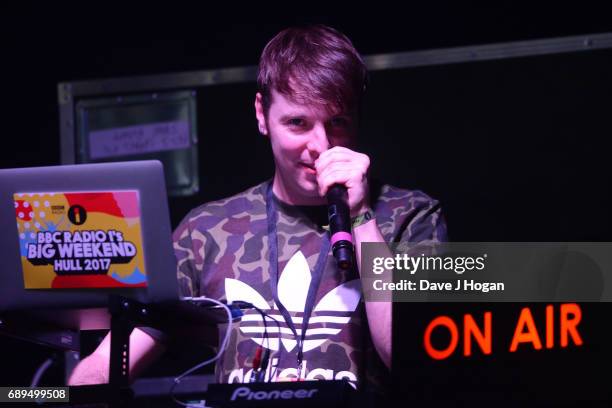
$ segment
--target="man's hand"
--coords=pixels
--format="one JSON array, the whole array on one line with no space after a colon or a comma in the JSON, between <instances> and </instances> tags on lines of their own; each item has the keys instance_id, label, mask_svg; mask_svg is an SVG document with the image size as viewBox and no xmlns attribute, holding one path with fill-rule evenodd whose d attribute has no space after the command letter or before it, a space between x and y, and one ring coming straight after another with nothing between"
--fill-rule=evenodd
<instances>
[{"instance_id":1,"label":"man's hand","mask_svg":"<svg viewBox=\"0 0 612 408\"><path fill-rule=\"evenodd\" d=\"M315 162L315 166L317 173L317 180L319 187L319 194L324 197L329 188L334 184L344 185L347 189L348 195L348 203L351 217L356 216L370 209L368 179L367 176L370 163L370 159L367 155L353 151L344 147L337 146L322 152Z\"/></svg>"},{"instance_id":2,"label":"man's hand","mask_svg":"<svg viewBox=\"0 0 612 408\"><path fill-rule=\"evenodd\" d=\"M324 196L329 188L334 184L344 185L347 189L348 195L348 202L351 217L354 217L370 209L368 178L367 177L370 161L368 156L343 147L337 146L323 152L315 162L320 195ZM385 365L389 368L391 367L391 357L392 341L391 334L392 312L391 302L366 302L366 313L374 346ZM361 257L361 242L385 242L376 222L370 222L359 226L353 230L358 261Z\"/></svg>"}]
</instances>

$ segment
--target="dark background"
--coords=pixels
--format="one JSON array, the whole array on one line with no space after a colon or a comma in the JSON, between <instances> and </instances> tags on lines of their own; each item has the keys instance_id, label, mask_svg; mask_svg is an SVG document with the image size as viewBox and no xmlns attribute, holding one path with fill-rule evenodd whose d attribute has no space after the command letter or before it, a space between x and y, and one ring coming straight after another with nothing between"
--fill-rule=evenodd
<instances>
[{"instance_id":1,"label":"dark background","mask_svg":"<svg viewBox=\"0 0 612 408\"><path fill-rule=\"evenodd\" d=\"M399 186L421 189L442 202L453 241L610 241L610 181L608 140L611 128L608 112L612 93L612 50L599 51L376 72L372 72L361 133L361 148L372 157L372 175ZM612 31L612 21L604 7L587 2L569 4L497 2L485 5L468 2L421 2L399 6L371 5L315 9L315 4L259 6L250 10L212 10L209 5L169 4L157 10L149 4L133 5L92 2L62 9L51 6L3 7L0 13L0 52L2 79L2 142L0 168L60 164L57 82L253 65L267 41L278 31L293 24L320 23L332 25L348 35L363 55L555 37ZM458 358L440 366L424 358L420 345L422 328L434 315L480 311L483 305L400 305L396 311L396 344L396 367L403 367L396 384L405 384L403 397L412 398L434 388L441 398L451 398L468 384L516 396L524 392L547 397L555 390L561 396L571 386L555 387L568 370L579 380L572 398L598 398L603 386L594 372L606 368L612 357L606 348L610 307L606 304L585 305L584 334L585 346L578 350L553 350L517 356L504 353L467 362ZM195 197L170 200L173 226L197 203L234 194L272 175L272 162L266 139L258 135L252 107L255 83L199 88L198 92L201 192ZM3 361L17 363L2 384L25 385L49 351L0 338ZM494 305L509 323L503 330L512 330L520 305ZM61 377L59 367L44 377L51 382ZM409 370L419 366L420 377ZM545 367L547 376L534 368Z\"/></svg>"}]
</instances>

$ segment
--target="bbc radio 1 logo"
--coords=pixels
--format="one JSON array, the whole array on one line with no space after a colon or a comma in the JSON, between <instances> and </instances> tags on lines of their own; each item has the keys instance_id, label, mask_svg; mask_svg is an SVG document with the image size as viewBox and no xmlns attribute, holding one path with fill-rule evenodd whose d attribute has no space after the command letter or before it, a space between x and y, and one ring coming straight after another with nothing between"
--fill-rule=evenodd
<instances>
[{"instance_id":1,"label":"bbc radio 1 logo","mask_svg":"<svg viewBox=\"0 0 612 408\"><path fill-rule=\"evenodd\" d=\"M82 225L86 222L87 218L87 212L83 206L77 204L70 206L67 212L67 216L70 222L74 225L78 226ZM66 213L64 205L52 205L51 208L53 214L62 214Z\"/></svg>"},{"instance_id":2,"label":"bbc radio 1 logo","mask_svg":"<svg viewBox=\"0 0 612 408\"><path fill-rule=\"evenodd\" d=\"M79 226L85 223L87 219L87 213L84 207L80 205L76 204L70 207L67 214L68 218L73 225L77 225Z\"/></svg>"}]
</instances>

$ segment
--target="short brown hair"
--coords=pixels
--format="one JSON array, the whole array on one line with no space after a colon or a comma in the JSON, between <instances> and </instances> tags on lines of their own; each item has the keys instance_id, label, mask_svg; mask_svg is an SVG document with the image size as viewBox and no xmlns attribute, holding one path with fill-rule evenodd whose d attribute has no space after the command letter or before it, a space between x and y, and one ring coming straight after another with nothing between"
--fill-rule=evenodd
<instances>
[{"instance_id":1,"label":"short brown hair","mask_svg":"<svg viewBox=\"0 0 612 408\"><path fill-rule=\"evenodd\" d=\"M351 110L358 110L365 87L367 70L361 57L347 37L333 28L321 25L288 28L276 35L265 47L260 58L258 77L258 88L263 98L262 103L266 115L271 103L271 90L273 89L292 100L302 104L315 104L331 108Z\"/></svg>"}]
</instances>

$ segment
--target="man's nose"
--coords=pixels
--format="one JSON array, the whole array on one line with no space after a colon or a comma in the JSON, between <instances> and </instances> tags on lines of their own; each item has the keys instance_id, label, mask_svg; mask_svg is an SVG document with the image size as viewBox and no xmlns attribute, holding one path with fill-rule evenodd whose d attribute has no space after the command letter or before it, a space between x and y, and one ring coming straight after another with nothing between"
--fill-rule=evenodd
<instances>
[{"instance_id":1,"label":"man's nose","mask_svg":"<svg viewBox=\"0 0 612 408\"><path fill-rule=\"evenodd\" d=\"M330 147L328 131L324 124L316 124L311 130L307 144L307 148L314 157L316 158L323 152L329 149Z\"/></svg>"}]
</instances>

